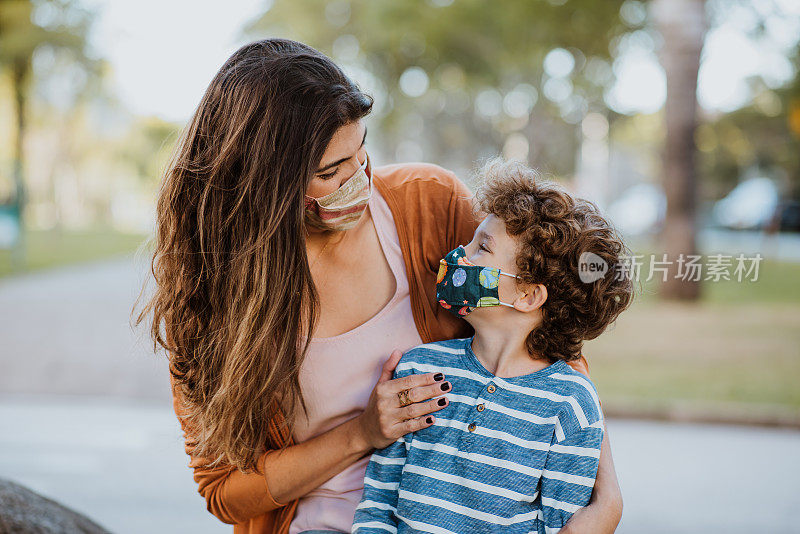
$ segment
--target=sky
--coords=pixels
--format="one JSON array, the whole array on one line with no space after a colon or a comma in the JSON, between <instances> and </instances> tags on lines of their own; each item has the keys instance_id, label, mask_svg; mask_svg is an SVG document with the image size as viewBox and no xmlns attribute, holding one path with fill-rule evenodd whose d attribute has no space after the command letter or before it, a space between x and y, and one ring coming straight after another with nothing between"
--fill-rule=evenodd
<instances>
[{"instance_id":1,"label":"sky","mask_svg":"<svg viewBox=\"0 0 800 534\"><path fill-rule=\"evenodd\" d=\"M263 0L226 0L222 2L200 2L196 0L84 0L82 4L98 14L90 41L97 54L107 59L112 67L115 93L134 114L159 116L166 119L182 122L188 120L214 75L228 57L245 42L241 35L242 28L250 20L261 13L267 3Z\"/></svg>"},{"instance_id":2,"label":"sky","mask_svg":"<svg viewBox=\"0 0 800 534\"><path fill-rule=\"evenodd\" d=\"M214 74L232 52L245 43L240 31L246 23L259 15L271 4L271 0L227 0L223 3L210 3L191 0L83 0L83 4L97 14L91 42L97 54L109 60L112 66L114 90L129 110L138 115L156 115L168 120L183 122L189 118ZM708 110L730 111L746 104L751 96L747 89L746 78L755 74L763 75L771 86L777 87L792 76L792 66L783 54L783 49L792 45L800 34L800 3L796 0L774 0L795 17L782 17L770 23L768 41L754 42L744 35L749 23L745 16L731 16L729 23L711 30L707 37L698 84L698 98L701 106ZM663 106L666 93L665 77L655 53L655 43L643 31L628 42L613 67L618 80L607 96L608 103L616 110L625 113L654 112Z\"/></svg>"}]
</instances>

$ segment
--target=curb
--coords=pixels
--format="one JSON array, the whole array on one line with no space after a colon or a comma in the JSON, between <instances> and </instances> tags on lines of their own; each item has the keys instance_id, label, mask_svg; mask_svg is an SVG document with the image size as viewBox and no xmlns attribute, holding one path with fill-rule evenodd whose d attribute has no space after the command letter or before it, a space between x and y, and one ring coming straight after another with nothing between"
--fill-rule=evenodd
<instances>
[{"instance_id":1,"label":"curb","mask_svg":"<svg viewBox=\"0 0 800 534\"><path fill-rule=\"evenodd\" d=\"M643 402L642 399L631 399L627 401L615 399L602 401L603 410L607 418L649 420L686 423L719 424L795 429L800 430L800 409L792 409L784 406L737 403L721 403L674 401L666 401L660 404Z\"/></svg>"}]
</instances>

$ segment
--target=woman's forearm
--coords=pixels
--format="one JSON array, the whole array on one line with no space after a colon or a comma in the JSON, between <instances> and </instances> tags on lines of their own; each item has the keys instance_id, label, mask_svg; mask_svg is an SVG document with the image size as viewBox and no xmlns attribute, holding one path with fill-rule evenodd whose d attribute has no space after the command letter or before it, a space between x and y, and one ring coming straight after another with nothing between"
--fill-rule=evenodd
<instances>
[{"instance_id":1,"label":"woman's forearm","mask_svg":"<svg viewBox=\"0 0 800 534\"><path fill-rule=\"evenodd\" d=\"M603 438L595 484L589 505L578 510L561 530L560 534L613 534L622 516L622 497L614 465L607 429Z\"/></svg>"},{"instance_id":2,"label":"woman's forearm","mask_svg":"<svg viewBox=\"0 0 800 534\"><path fill-rule=\"evenodd\" d=\"M286 503L305 495L339 473L372 450L370 446L364 438L357 422L357 418L353 418L326 432L301 443L269 453L264 464L264 473L270 493L274 499L280 503Z\"/></svg>"},{"instance_id":3,"label":"woman's forearm","mask_svg":"<svg viewBox=\"0 0 800 534\"><path fill-rule=\"evenodd\" d=\"M392 379L393 372L402 355L401 351L395 350L384 364L378 382L372 392L363 413L320 435L297 445L267 453L263 468L268 488L273 500L279 503L286 503L307 494L377 447L382 448L394 442L401 436L433 424L433 418L426 415L443 408L436 400L445 390L441 386L448 385L443 374L433 372ZM406 406L399 406L397 394L405 390L413 403Z\"/></svg>"},{"instance_id":4,"label":"woman's forearm","mask_svg":"<svg viewBox=\"0 0 800 534\"><path fill-rule=\"evenodd\" d=\"M361 414L320 435L298 444L282 449L268 450L259 458L257 472L245 473L227 466L210 466L206 460L192 456L191 432L184 428L187 438L186 451L192 458L190 465L194 470L194 477L211 513L227 523L240 523L285 505L307 494L376 448L385 447L401 436L433 424L433 418L426 415L443 408L434 399L441 395L444 376L440 373L428 373L391 380L392 373L402 355L401 351L394 351L383 367L381 377L372 392L366 408ZM409 390L408 396L415 402L402 408L398 403L398 391ZM174 403L182 425L180 404L176 396Z\"/></svg>"}]
</instances>

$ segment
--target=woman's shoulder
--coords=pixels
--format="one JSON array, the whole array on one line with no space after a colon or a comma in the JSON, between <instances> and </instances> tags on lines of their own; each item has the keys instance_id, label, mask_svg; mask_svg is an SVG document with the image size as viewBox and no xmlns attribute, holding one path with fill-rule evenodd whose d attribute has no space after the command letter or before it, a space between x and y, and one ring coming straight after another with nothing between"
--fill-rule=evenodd
<instances>
[{"instance_id":1,"label":"woman's shoulder","mask_svg":"<svg viewBox=\"0 0 800 534\"><path fill-rule=\"evenodd\" d=\"M455 190L469 190L463 182L457 177L455 173L436 164L414 162L416 163L400 163L376 167L373 171L373 176L377 183L385 189L398 193L406 191L415 193L421 190L432 191L440 190L452 193Z\"/></svg>"},{"instance_id":2,"label":"woman's shoulder","mask_svg":"<svg viewBox=\"0 0 800 534\"><path fill-rule=\"evenodd\" d=\"M403 220L409 219L415 226L420 223L441 223L457 212L471 211L473 193L453 172L437 165L426 163L402 163L376 167L373 171L373 179L376 187L389 205L394 216Z\"/></svg>"}]
</instances>

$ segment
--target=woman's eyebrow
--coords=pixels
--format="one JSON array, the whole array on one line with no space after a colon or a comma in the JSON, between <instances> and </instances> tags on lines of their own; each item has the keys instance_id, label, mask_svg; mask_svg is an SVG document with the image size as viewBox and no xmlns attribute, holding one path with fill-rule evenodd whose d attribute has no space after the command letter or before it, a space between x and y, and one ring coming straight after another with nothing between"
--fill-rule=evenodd
<instances>
[{"instance_id":1,"label":"woman's eyebrow","mask_svg":"<svg viewBox=\"0 0 800 534\"><path fill-rule=\"evenodd\" d=\"M323 172L340 164L350 158L346 157L338 160L318 169L317 173ZM362 146L363 148L366 138L367 133L367 129L365 126L365 130L359 150Z\"/></svg>"}]
</instances>

